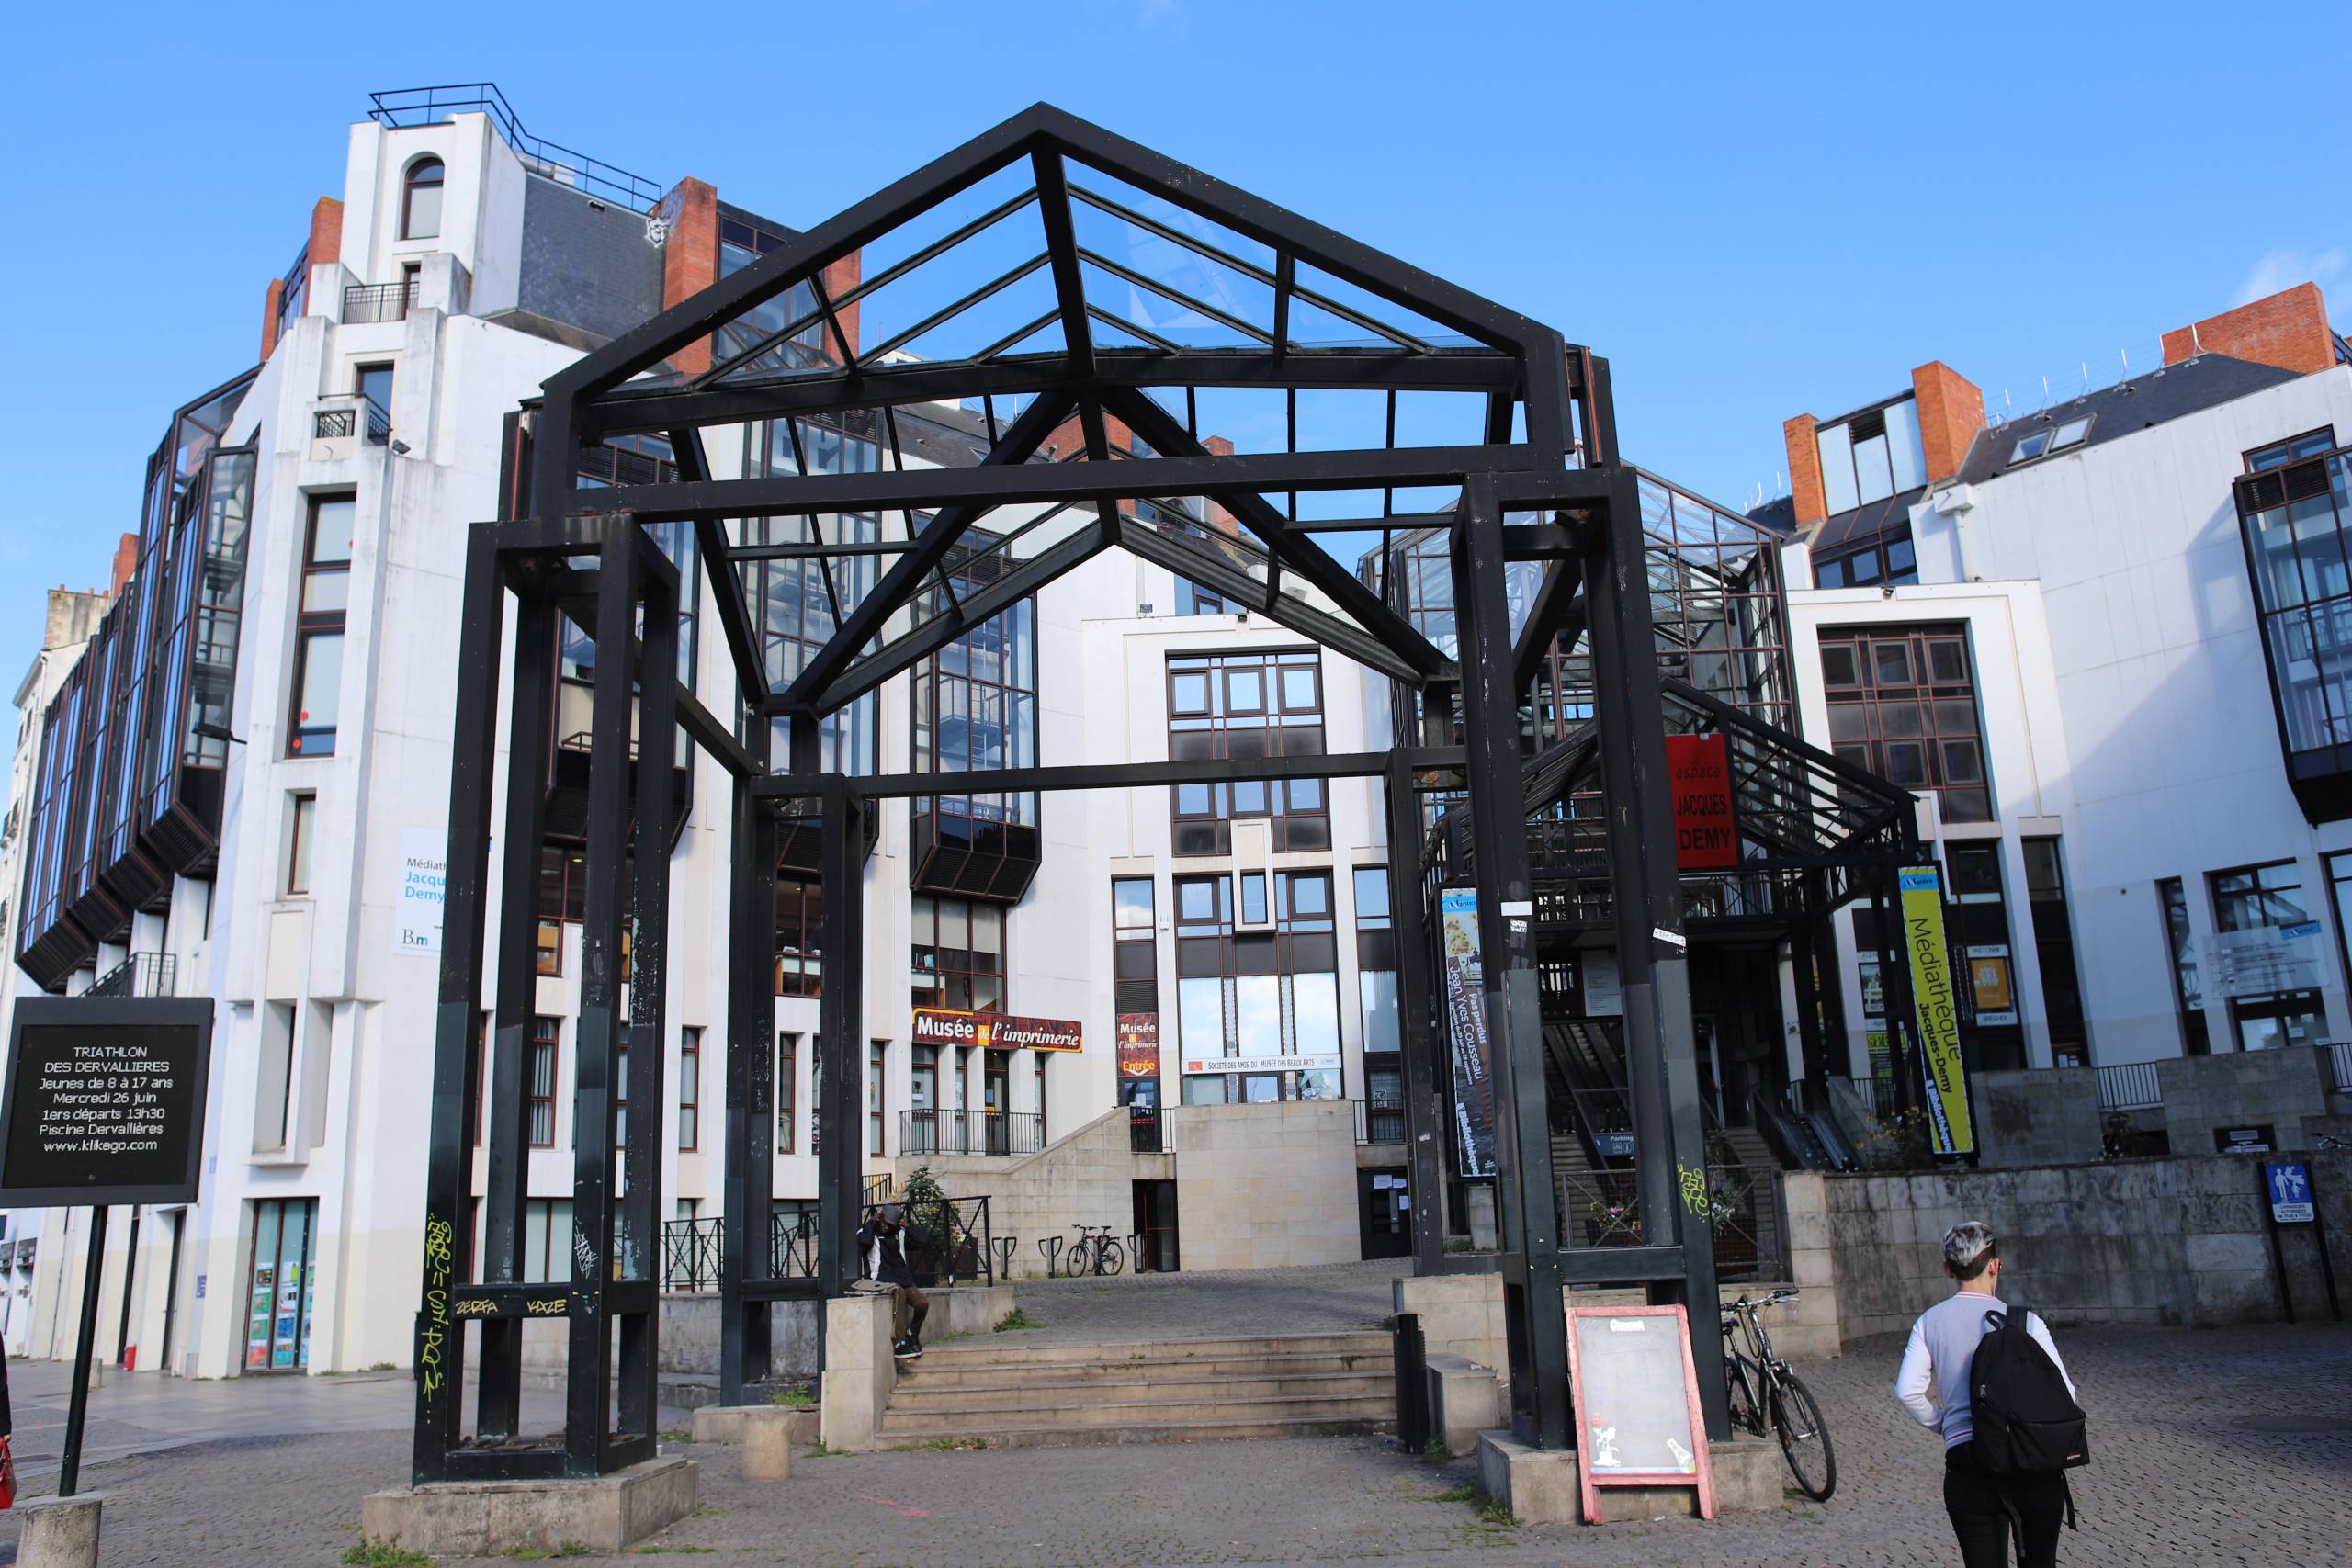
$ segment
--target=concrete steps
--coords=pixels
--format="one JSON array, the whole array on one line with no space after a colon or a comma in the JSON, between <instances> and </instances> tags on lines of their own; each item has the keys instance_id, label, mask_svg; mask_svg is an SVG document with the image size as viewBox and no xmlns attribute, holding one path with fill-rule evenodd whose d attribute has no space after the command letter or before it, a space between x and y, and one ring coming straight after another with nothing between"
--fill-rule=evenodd
<instances>
[{"instance_id":1,"label":"concrete steps","mask_svg":"<svg viewBox=\"0 0 2352 1568\"><path fill-rule=\"evenodd\" d=\"M899 1365L899 1379L876 1436L884 1448L984 1438L990 1446L1050 1446L1323 1435L1385 1429L1394 1423L1394 1371L1389 1337L1374 1333L1228 1337L1089 1344L954 1344Z\"/></svg>"}]
</instances>

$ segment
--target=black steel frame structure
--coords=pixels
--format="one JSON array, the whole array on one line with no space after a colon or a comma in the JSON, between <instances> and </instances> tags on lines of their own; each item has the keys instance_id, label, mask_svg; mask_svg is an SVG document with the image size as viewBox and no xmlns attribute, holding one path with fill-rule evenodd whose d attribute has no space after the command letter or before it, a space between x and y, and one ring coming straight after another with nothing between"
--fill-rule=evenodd
<instances>
[{"instance_id":1,"label":"black steel frame structure","mask_svg":"<svg viewBox=\"0 0 2352 1568\"><path fill-rule=\"evenodd\" d=\"M1442 1092L1419 873L1422 790L1465 794L1471 812L1498 1106L1498 1219L1515 1428L1547 1448L1571 1444L1562 1288L1575 1282L1643 1285L1657 1302L1713 1303L1701 1118L1637 474L1618 457L1605 363L1553 330L1057 109L1039 105L887 187L554 376L510 450L510 521L478 525L468 538L431 1134L413 1472L417 1481L601 1474L652 1456L660 1273L658 1117L633 1116L615 1146L615 1049L631 1043L630 1099L660 1104L672 761L681 731L731 776L721 1380L730 1403L770 1373L769 1303L835 1293L849 1272L861 1186L859 1051L835 1046L821 1058L818 1262L813 1280L771 1277L775 878L782 824L820 826L825 1040L863 1040L864 829L876 802L901 797L1305 777L1382 779L1387 792L1418 1255L1435 1265ZM1114 546L1156 562L1422 694L1425 744L1373 753L862 776L822 770L821 722L1002 609ZM1585 604L1641 1176L1642 1246L1593 1251L1563 1247L1549 1152L1520 714L1526 683L1503 574L1507 559L1557 560ZM523 1283L521 1235L539 797L514 789L492 824L503 683L510 779L542 776L559 616L595 640L576 1123L573 1274L568 1287ZM1055 290L1048 319L964 358L907 362L857 343L825 269L1006 170L1028 183L994 214L1035 209L1046 248L965 300L1043 275ZM907 404L949 400L985 406L990 447L975 466L723 479L708 471L702 432L752 421L858 416L887 429ZM1363 529L1449 529L1460 645L1450 659L1309 536L1298 499L1320 491L1379 497ZM1082 243L1079 211L1106 212L1253 279L1272 299L1271 323L1191 299L1184 309L1249 340L1246 346L1190 346L1088 294L1090 277L1166 296L1170 288ZM772 679L739 566L787 555L821 563L838 626L788 681ZM569 1402L560 1444L517 1431L523 1324L537 1315L569 1323ZM707 589L735 673L736 712L715 715L673 676L678 596ZM1221 453L1192 415L1197 390L1272 390L1292 411L1282 450ZM1386 439L1372 446L1300 449L1297 398L1327 389L1386 399ZM665 437L678 463L674 481L580 488L580 449L627 434ZM1397 440L1397 400L1434 390L1477 400L1479 439L1419 446ZM683 374L677 357L797 288L815 306L730 358ZM466 1066L483 1002L494 1005L478 1280L469 1129L480 1090ZM968 528L994 516L1015 564L959 600L941 569ZM704 583L683 581L646 529L690 522ZM902 535L862 545L818 532L839 513L903 518ZM810 543L742 545L730 519L802 517ZM864 296L994 220L985 215L858 286ZM841 599L830 563L863 554L877 563L869 592ZM1085 434L1082 459L1041 461L1044 438L1074 418ZM1698 1356L1711 1431L1724 1436L1720 1367ZM1307 344L1293 321L1346 321L1362 342ZM827 353L782 356L780 346L820 328ZM468 1364L480 1375L470 1437L460 1406ZM1137 209L1143 199L1203 221L1192 229ZM1223 532L1181 525L1213 507L1231 520ZM1201 235L1210 224L1253 253L1219 252ZM495 961L483 946L493 897L499 899Z\"/></svg>"}]
</instances>

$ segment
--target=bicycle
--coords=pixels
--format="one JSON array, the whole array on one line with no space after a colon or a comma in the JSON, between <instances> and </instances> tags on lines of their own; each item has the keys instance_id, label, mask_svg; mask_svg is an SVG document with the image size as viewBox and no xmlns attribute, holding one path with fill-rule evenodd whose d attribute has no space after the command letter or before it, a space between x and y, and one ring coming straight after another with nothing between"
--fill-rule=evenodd
<instances>
[{"instance_id":1,"label":"bicycle","mask_svg":"<svg viewBox=\"0 0 2352 1568\"><path fill-rule=\"evenodd\" d=\"M1124 1269L1125 1254L1118 1241L1112 1237L1109 1226L1080 1224L1079 1235L1069 1245L1066 1277L1076 1277L1082 1274L1117 1276Z\"/></svg>"},{"instance_id":2,"label":"bicycle","mask_svg":"<svg viewBox=\"0 0 2352 1568\"><path fill-rule=\"evenodd\" d=\"M1775 1435L1799 1489L1812 1500L1826 1502L1836 1488L1837 1470L1831 1440L1816 1401L1801 1379L1774 1353L1760 1314L1763 1310L1796 1298L1797 1291L1781 1289L1757 1302L1744 1295L1721 1310L1729 1414L1732 1425L1758 1438ZM1744 1329L1746 1348L1740 1346L1738 1335Z\"/></svg>"}]
</instances>

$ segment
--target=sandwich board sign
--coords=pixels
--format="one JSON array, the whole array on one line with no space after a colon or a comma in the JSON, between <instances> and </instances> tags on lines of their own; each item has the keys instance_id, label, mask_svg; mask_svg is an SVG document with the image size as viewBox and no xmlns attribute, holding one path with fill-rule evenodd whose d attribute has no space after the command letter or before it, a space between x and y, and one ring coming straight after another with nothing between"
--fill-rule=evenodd
<instances>
[{"instance_id":1,"label":"sandwich board sign","mask_svg":"<svg viewBox=\"0 0 2352 1568\"><path fill-rule=\"evenodd\" d=\"M1569 1368L1582 1511L1589 1524L1603 1522L1599 1489L1611 1486L1694 1486L1702 1518L1714 1517L1712 1478L1686 1312L1681 1305L1626 1307L1572 1307L1567 1314Z\"/></svg>"}]
</instances>

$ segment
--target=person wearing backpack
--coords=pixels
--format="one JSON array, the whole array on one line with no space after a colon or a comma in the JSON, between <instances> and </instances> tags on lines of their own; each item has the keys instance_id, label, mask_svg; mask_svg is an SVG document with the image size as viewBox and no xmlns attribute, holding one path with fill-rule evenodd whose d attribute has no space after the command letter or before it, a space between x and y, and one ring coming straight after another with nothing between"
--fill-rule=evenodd
<instances>
[{"instance_id":1,"label":"person wearing backpack","mask_svg":"<svg viewBox=\"0 0 2352 1568\"><path fill-rule=\"evenodd\" d=\"M1953 1295L1920 1315L1911 1332L1895 1384L1895 1398L1915 1419L1942 1436L1946 1446L1945 1503L1966 1568L2005 1568L2013 1534L2020 1568L2052 1568L2061 1526L2073 1510L2064 1471L2086 1461L2083 1413L2045 1323L2030 1313L2012 1312L1998 1295L2001 1266L1991 1227L1972 1220L1951 1227L1943 1240L1944 1269L1957 1286Z\"/></svg>"}]
</instances>

